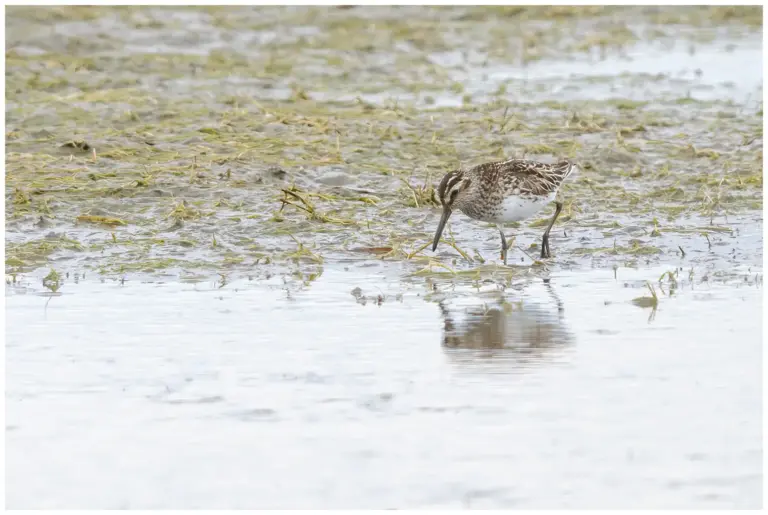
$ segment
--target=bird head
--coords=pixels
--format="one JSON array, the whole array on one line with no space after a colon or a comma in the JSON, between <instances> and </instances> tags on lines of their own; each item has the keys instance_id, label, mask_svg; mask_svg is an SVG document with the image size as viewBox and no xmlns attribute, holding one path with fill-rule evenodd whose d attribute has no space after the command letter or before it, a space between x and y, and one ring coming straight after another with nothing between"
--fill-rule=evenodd
<instances>
[{"instance_id":1,"label":"bird head","mask_svg":"<svg viewBox=\"0 0 768 515\"><path fill-rule=\"evenodd\" d=\"M463 171L457 170L448 173L444 176L438 188L438 196L443 208L442 215L434 238L432 251L435 251L444 228L452 212L454 206L460 205L471 184L471 179L465 175Z\"/></svg>"}]
</instances>

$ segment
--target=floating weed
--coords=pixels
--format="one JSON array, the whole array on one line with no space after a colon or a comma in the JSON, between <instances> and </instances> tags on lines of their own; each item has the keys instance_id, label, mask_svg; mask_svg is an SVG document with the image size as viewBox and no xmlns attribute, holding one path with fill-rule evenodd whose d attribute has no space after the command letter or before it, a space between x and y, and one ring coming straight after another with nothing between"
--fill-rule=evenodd
<instances>
[{"instance_id":1,"label":"floating weed","mask_svg":"<svg viewBox=\"0 0 768 515\"><path fill-rule=\"evenodd\" d=\"M55 270L51 267L50 271L42 281L42 285L49 290L54 293L58 292L61 286L62 279L60 274Z\"/></svg>"},{"instance_id":2,"label":"floating weed","mask_svg":"<svg viewBox=\"0 0 768 515\"><path fill-rule=\"evenodd\" d=\"M26 264L20 259L15 257L9 256L10 257L6 257L5 261L6 267L22 267Z\"/></svg>"},{"instance_id":3,"label":"floating weed","mask_svg":"<svg viewBox=\"0 0 768 515\"><path fill-rule=\"evenodd\" d=\"M691 144L681 147L679 147L678 154L682 156L691 156L694 158L706 158L712 160L716 160L720 158L720 153L712 149L704 148L706 149L697 149L695 145Z\"/></svg>"},{"instance_id":4,"label":"floating weed","mask_svg":"<svg viewBox=\"0 0 768 515\"><path fill-rule=\"evenodd\" d=\"M573 249L572 252L577 255L596 254L601 254L618 255L622 254L633 255L653 255L661 253L662 250L653 246L645 245L639 240L632 239L629 246L619 246L614 243L614 247L582 247Z\"/></svg>"},{"instance_id":5,"label":"floating weed","mask_svg":"<svg viewBox=\"0 0 768 515\"><path fill-rule=\"evenodd\" d=\"M356 247L358 248L349 249L353 252L369 253L375 255L386 255L391 253L394 249L394 247Z\"/></svg>"},{"instance_id":6,"label":"floating weed","mask_svg":"<svg viewBox=\"0 0 768 515\"><path fill-rule=\"evenodd\" d=\"M187 269L202 268L215 269L218 265L200 260L184 260L167 257L162 258L144 258L140 260L111 265L102 269L100 273L114 273L123 274L129 272L141 272L150 273L171 268Z\"/></svg>"},{"instance_id":7,"label":"floating weed","mask_svg":"<svg viewBox=\"0 0 768 515\"><path fill-rule=\"evenodd\" d=\"M705 232L710 232L733 233L733 229L729 227L726 227L710 225L710 226L696 228L696 229Z\"/></svg>"},{"instance_id":8,"label":"floating weed","mask_svg":"<svg viewBox=\"0 0 768 515\"><path fill-rule=\"evenodd\" d=\"M287 204L305 213L310 220L333 224L346 225L357 225L357 222L351 219L347 219L332 217L322 213L317 210L314 204L309 198L311 195L304 193L294 186L289 189L281 189L284 195L281 201L281 206L279 210L280 213ZM300 201L299 205L291 199Z\"/></svg>"},{"instance_id":9,"label":"floating weed","mask_svg":"<svg viewBox=\"0 0 768 515\"><path fill-rule=\"evenodd\" d=\"M655 217L652 222L654 227L650 234L653 237L657 237L661 236L661 233L658 227L658 221Z\"/></svg>"},{"instance_id":10,"label":"floating weed","mask_svg":"<svg viewBox=\"0 0 768 515\"><path fill-rule=\"evenodd\" d=\"M687 234L699 234L703 235L711 233L733 233L733 229L727 227L711 225L712 226L696 227L673 227L669 226L664 228L664 232Z\"/></svg>"},{"instance_id":11,"label":"floating weed","mask_svg":"<svg viewBox=\"0 0 768 515\"><path fill-rule=\"evenodd\" d=\"M166 217L175 219L178 221L195 219L201 216L200 212L188 204L186 200L182 199L176 203Z\"/></svg>"},{"instance_id":12,"label":"floating weed","mask_svg":"<svg viewBox=\"0 0 768 515\"><path fill-rule=\"evenodd\" d=\"M304 246L305 245L292 235L288 235L297 243L297 248L295 252L287 254L286 257L295 261L299 261L300 259L305 258L317 263L323 263L323 258L317 254L314 253Z\"/></svg>"},{"instance_id":13,"label":"floating weed","mask_svg":"<svg viewBox=\"0 0 768 515\"><path fill-rule=\"evenodd\" d=\"M452 275L457 275L456 270L438 261L434 260L430 260L428 264L423 268L413 273L413 275L419 276L420 275L430 275L434 274L433 267L441 268L447 271Z\"/></svg>"},{"instance_id":14,"label":"floating weed","mask_svg":"<svg viewBox=\"0 0 768 515\"><path fill-rule=\"evenodd\" d=\"M654 287L648 282L646 282L646 286L650 292L652 296L645 296L639 297L632 299L632 303L637 306L643 308L651 308L656 309L658 305L658 297Z\"/></svg>"},{"instance_id":15,"label":"floating weed","mask_svg":"<svg viewBox=\"0 0 768 515\"><path fill-rule=\"evenodd\" d=\"M637 125L630 127L623 127L617 130L620 136L625 136L634 134L640 132L646 132L647 130L645 126L641 125Z\"/></svg>"},{"instance_id":16,"label":"floating weed","mask_svg":"<svg viewBox=\"0 0 768 515\"><path fill-rule=\"evenodd\" d=\"M353 197L348 200L353 200L365 203L366 204L372 205L376 205L381 202L381 199L377 197L373 196L362 196L358 197Z\"/></svg>"},{"instance_id":17,"label":"floating weed","mask_svg":"<svg viewBox=\"0 0 768 515\"><path fill-rule=\"evenodd\" d=\"M77 222L86 223L90 223L111 226L123 226L128 224L125 221L118 218L104 216L94 215L81 215L76 218Z\"/></svg>"},{"instance_id":18,"label":"floating weed","mask_svg":"<svg viewBox=\"0 0 768 515\"><path fill-rule=\"evenodd\" d=\"M464 251L458 246L456 242L450 226L448 228L448 232L451 238L450 240L444 239L446 238L441 238L440 241L448 245L458 252L468 263L472 263L473 259ZM427 246L430 244L428 242Z\"/></svg>"},{"instance_id":19,"label":"floating weed","mask_svg":"<svg viewBox=\"0 0 768 515\"><path fill-rule=\"evenodd\" d=\"M14 205L26 205L31 203L30 197L27 194L27 193L20 188L16 187L14 191L14 195L12 201Z\"/></svg>"},{"instance_id":20,"label":"floating weed","mask_svg":"<svg viewBox=\"0 0 768 515\"><path fill-rule=\"evenodd\" d=\"M605 130L603 126L606 122L605 118L589 114L581 114L574 111L566 120L562 128L563 129L578 132L584 132L588 133L593 132L601 132Z\"/></svg>"},{"instance_id":21,"label":"floating weed","mask_svg":"<svg viewBox=\"0 0 768 515\"><path fill-rule=\"evenodd\" d=\"M622 249L627 253L634 255L649 255L658 254L662 252L659 248L652 246L648 245L644 245L640 240L630 240L630 247Z\"/></svg>"},{"instance_id":22,"label":"floating weed","mask_svg":"<svg viewBox=\"0 0 768 515\"><path fill-rule=\"evenodd\" d=\"M538 219L533 221L527 224L529 228L530 227L533 228L544 227L548 225L551 220L551 218L540 218Z\"/></svg>"},{"instance_id":23,"label":"floating weed","mask_svg":"<svg viewBox=\"0 0 768 515\"><path fill-rule=\"evenodd\" d=\"M668 271L663 273L658 280L659 286L662 292L666 294L663 289L663 280L666 278L668 285L670 289L670 296L677 289L678 285L677 277L678 279L679 270L677 269L674 271Z\"/></svg>"},{"instance_id":24,"label":"floating weed","mask_svg":"<svg viewBox=\"0 0 768 515\"><path fill-rule=\"evenodd\" d=\"M148 170L141 173L141 177L135 181L135 187L147 187L151 185L155 178L155 175L151 173Z\"/></svg>"},{"instance_id":25,"label":"floating weed","mask_svg":"<svg viewBox=\"0 0 768 515\"><path fill-rule=\"evenodd\" d=\"M429 246L432 242L428 241L414 250L413 250L406 255L406 259L412 259L420 253Z\"/></svg>"},{"instance_id":26,"label":"floating weed","mask_svg":"<svg viewBox=\"0 0 768 515\"><path fill-rule=\"evenodd\" d=\"M223 266L233 266L241 263L245 260L245 256L229 253L224 257Z\"/></svg>"},{"instance_id":27,"label":"floating weed","mask_svg":"<svg viewBox=\"0 0 768 515\"><path fill-rule=\"evenodd\" d=\"M540 143L534 143L536 144L525 145L524 150L524 154L556 154L554 148L548 145Z\"/></svg>"},{"instance_id":28,"label":"floating weed","mask_svg":"<svg viewBox=\"0 0 768 515\"><path fill-rule=\"evenodd\" d=\"M449 241L441 240L458 252L468 263L472 263L473 259L464 251L456 244L455 240Z\"/></svg>"},{"instance_id":29,"label":"floating weed","mask_svg":"<svg viewBox=\"0 0 768 515\"><path fill-rule=\"evenodd\" d=\"M509 106L505 106L504 111L498 123L498 133L504 134L510 131L515 131L528 128L527 126L512 114L508 115ZM493 129L494 124L492 120L489 120L489 131ZM499 92L496 94L502 95L505 93Z\"/></svg>"},{"instance_id":30,"label":"floating weed","mask_svg":"<svg viewBox=\"0 0 768 515\"><path fill-rule=\"evenodd\" d=\"M634 110L638 109L647 105L647 101L638 101L627 99L620 99L612 102L615 107L620 110Z\"/></svg>"},{"instance_id":31,"label":"floating weed","mask_svg":"<svg viewBox=\"0 0 768 515\"><path fill-rule=\"evenodd\" d=\"M439 205L439 201L437 198L435 189L429 180L428 176L423 185L412 186L407 179L400 177L400 180L405 186L410 193L406 196L410 201L406 204L412 207L418 207L430 205Z\"/></svg>"}]
</instances>

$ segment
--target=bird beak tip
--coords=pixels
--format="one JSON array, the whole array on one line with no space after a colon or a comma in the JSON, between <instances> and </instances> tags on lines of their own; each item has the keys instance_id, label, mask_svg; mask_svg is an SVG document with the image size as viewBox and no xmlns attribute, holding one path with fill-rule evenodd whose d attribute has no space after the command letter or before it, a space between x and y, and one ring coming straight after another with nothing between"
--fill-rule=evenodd
<instances>
[{"instance_id":1,"label":"bird beak tip","mask_svg":"<svg viewBox=\"0 0 768 515\"><path fill-rule=\"evenodd\" d=\"M451 213L450 208L444 207L442 215L435 234L432 249L433 253L439 244L440 238L446 223Z\"/></svg>"}]
</instances>

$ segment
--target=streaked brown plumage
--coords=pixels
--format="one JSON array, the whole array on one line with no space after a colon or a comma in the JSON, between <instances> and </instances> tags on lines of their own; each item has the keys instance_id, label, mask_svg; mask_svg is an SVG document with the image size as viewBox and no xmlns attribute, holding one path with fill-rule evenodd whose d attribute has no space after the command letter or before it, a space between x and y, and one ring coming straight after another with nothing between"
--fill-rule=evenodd
<instances>
[{"instance_id":1,"label":"streaked brown plumage","mask_svg":"<svg viewBox=\"0 0 768 515\"><path fill-rule=\"evenodd\" d=\"M502 258L506 265L507 246L502 224L526 219L534 215L556 198L559 188L563 182L577 167L567 160L552 164L520 159L511 159L503 161L485 163L464 171L458 170L447 173L443 178L438 188L438 196L443 206L443 213L435 235L432 251L436 250L444 226L454 209L458 209L471 218L497 224L502 238ZM547 258L551 256L548 239L550 231L562 209L562 203L556 200L556 211L543 236L541 258Z\"/></svg>"}]
</instances>

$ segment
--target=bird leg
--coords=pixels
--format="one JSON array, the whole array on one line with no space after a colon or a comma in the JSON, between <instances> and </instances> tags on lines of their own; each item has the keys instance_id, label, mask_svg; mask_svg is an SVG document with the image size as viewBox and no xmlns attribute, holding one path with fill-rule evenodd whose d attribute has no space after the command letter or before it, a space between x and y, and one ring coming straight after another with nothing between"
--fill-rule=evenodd
<instances>
[{"instance_id":1,"label":"bird leg","mask_svg":"<svg viewBox=\"0 0 768 515\"><path fill-rule=\"evenodd\" d=\"M559 201L556 201L556 209L553 217L545 231L543 235L541 257L542 259L551 257L550 249L549 244L549 235L551 230L563 207L563 203Z\"/></svg>"},{"instance_id":2,"label":"bird leg","mask_svg":"<svg viewBox=\"0 0 768 515\"><path fill-rule=\"evenodd\" d=\"M497 226L499 230L501 238L502 247L501 254L501 258L506 266L507 263L507 252L508 248L507 244L506 239L503 232L503 227L500 223Z\"/></svg>"}]
</instances>

